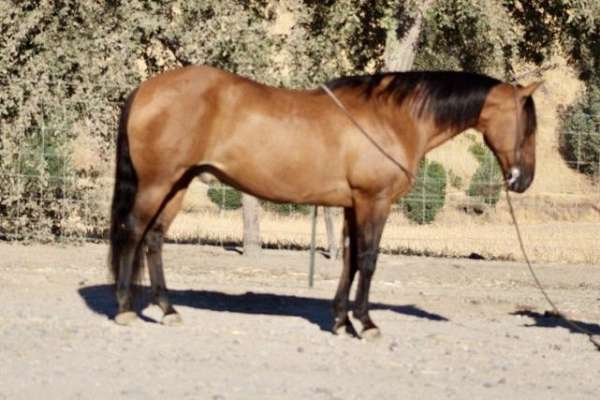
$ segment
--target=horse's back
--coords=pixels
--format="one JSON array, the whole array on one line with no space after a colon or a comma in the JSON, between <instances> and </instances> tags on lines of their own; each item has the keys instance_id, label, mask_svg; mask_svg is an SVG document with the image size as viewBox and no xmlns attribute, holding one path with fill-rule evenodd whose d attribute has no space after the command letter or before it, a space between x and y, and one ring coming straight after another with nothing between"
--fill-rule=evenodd
<instances>
[{"instance_id":1,"label":"horse's back","mask_svg":"<svg viewBox=\"0 0 600 400\"><path fill-rule=\"evenodd\" d=\"M201 65L195 65L175 69L164 72L145 81L138 88L132 108L132 113L152 113L150 112L161 113L172 109L176 110L186 106L191 106L204 98L215 88L240 79L236 75L207 66Z\"/></svg>"},{"instance_id":2,"label":"horse's back","mask_svg":"<svg viewBox=\"0 0 600 400\"><path fill-rule=\"evenodd\" d=\"M206 127L210 124L210 117L216 115L220 106L221 88L233 84L241 78L229 73L207 66L188 66L164 72L144 82L138 87L130 109L128 125L128 134L133 147L138 143L147 148L156 141L161 142L156 146L166 151L171 146L177 145L180 151L185 149L182 140L189 137L193 132L198 130L199 125Z\"/></svg>"},{"instance_id":3,"label":"horse's back","mask_svg":"<svg viewBox=\"0 0 600 400\"><path fill-rule=\"evenodd\" d=\"M343 128L349 124L339 112L327 112L332 106L329 100L313 91L297 91L270 87L236 75L207 66L190 66L163 73L141 84L134 100L128 128L134 166L146 172L149 180L168 174L179 175L181 170L204 165L221 173L221 179L234 186L263 198L278 201L301 202L316 202L328 204L349 204L347 140Z\"/></svg>"}]
</instances>

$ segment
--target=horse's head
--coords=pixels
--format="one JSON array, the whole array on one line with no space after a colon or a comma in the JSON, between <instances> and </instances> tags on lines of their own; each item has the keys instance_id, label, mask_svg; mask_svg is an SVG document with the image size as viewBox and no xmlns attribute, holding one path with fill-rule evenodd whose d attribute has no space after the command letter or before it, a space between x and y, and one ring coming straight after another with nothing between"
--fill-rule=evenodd
<instances>
[{"instance_id":1,"label":"horse's head","mask_svg":"<svg viewBox=\"0 0 600 400\"><path fill-rule=\"evenodd\" d=\"M534 102L531 96L542 82L538 82L524 87L519 85L499 84L491 89L486 99L480 115L478 127L484 135L485 141L494 153L499 162L510 190L520 193L524 192L533 181L535 170L535 137L537 125Z\"/></svg>"}]
</instances>

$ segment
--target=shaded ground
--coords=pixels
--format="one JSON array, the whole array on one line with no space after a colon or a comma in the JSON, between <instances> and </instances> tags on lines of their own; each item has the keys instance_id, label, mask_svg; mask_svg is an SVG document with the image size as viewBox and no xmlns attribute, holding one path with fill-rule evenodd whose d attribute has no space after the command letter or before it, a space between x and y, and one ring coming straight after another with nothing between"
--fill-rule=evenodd
<instances>
[{"instance_id":1,"label":"shaded ground","mask_svg":"<svg viewBox=\"0 0 600 400\"><path fill-rule=\"evenodd\" d=\"M0 399L54 398L58 399L97 398L157 399L174 398L221 399L348 399L447 398L594 399L598 398L600 355L583 335L571 331L562 321L551 317L521 264L509 263L383 256L374 281L372 315L385 335L375 343L330 335L330 299L335 291L340 264L319 258L315 289L306 288L308 255L300 252L267 251L261 259L247 260L235 252L202 246L168 245L166 249L167 279L173 290L173 299L185 322L182 327L165 327L155 322L161 318L157 307L146 305L147 291L143 289L139 306L145 319L131 327L117 327L110 319L116 312L105 266L107 247L100 244L74 247L0 245ZM537 268L552 297L567 314L600 335L600 267L587 266L544 265Z\"/></svg>"}]
</instances>

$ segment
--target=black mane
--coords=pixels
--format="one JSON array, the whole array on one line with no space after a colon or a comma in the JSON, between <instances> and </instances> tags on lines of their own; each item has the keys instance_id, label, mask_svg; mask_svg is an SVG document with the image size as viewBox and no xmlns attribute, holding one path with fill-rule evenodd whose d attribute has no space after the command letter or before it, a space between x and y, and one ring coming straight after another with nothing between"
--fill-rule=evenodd
<instances>
[{"instance_id":1,"label":"black mane","mask_svg":"<svg viewBox=\"0 0 600 400\"><path fill-rule=\"evenodd\" d=\"M446 128L455 128L462 130L477 123L484 102L491 88L502 82L496 79L485 75L465 72L449 71L410 71L402 72L383 73L372 75L343 77L329 82L327 86L332 90L347 88L361 89L360 93L367 99L372 98L384 79L388 77L392 78L386 86L377 91L377 96L392 97L399 105L411 94L419 117L427 113L431 115L438 126Z\"/></svg>"}]
</instances>

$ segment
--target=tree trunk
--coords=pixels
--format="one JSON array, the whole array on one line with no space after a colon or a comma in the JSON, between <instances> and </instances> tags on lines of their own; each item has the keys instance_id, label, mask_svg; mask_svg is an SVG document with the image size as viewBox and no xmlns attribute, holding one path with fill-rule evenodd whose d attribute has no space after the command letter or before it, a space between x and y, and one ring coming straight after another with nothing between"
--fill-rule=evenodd
<instances>
[{"instance_id":1,"label":"tree trunk","mask_svg":"<svg viewBox=\"0 0 600 400\"><path fill-rule=\"evenodd\" d=\"M254 197L246 194L242 194L243 216L243 252L245 256L254 257L260 255L261 251L260 229L259 224L259 212L260 208L258 200Z\"/></svg>"},{"instance_id":2,"label":"tree trunk","mask_svg":"<svg viewBox=\"0 0 600 400\"><path fill-rule=\"evenodd\" d=\"M385 70L390 71L407 71L412 69L416 52L416 48L421 30L422 20L422 15L426 12L432 1L423 1L419 7L414 24L404 36L405 37L398 38L396 26L387 32L385 53L384 51Z\"/></svg>"}]
</instances>

